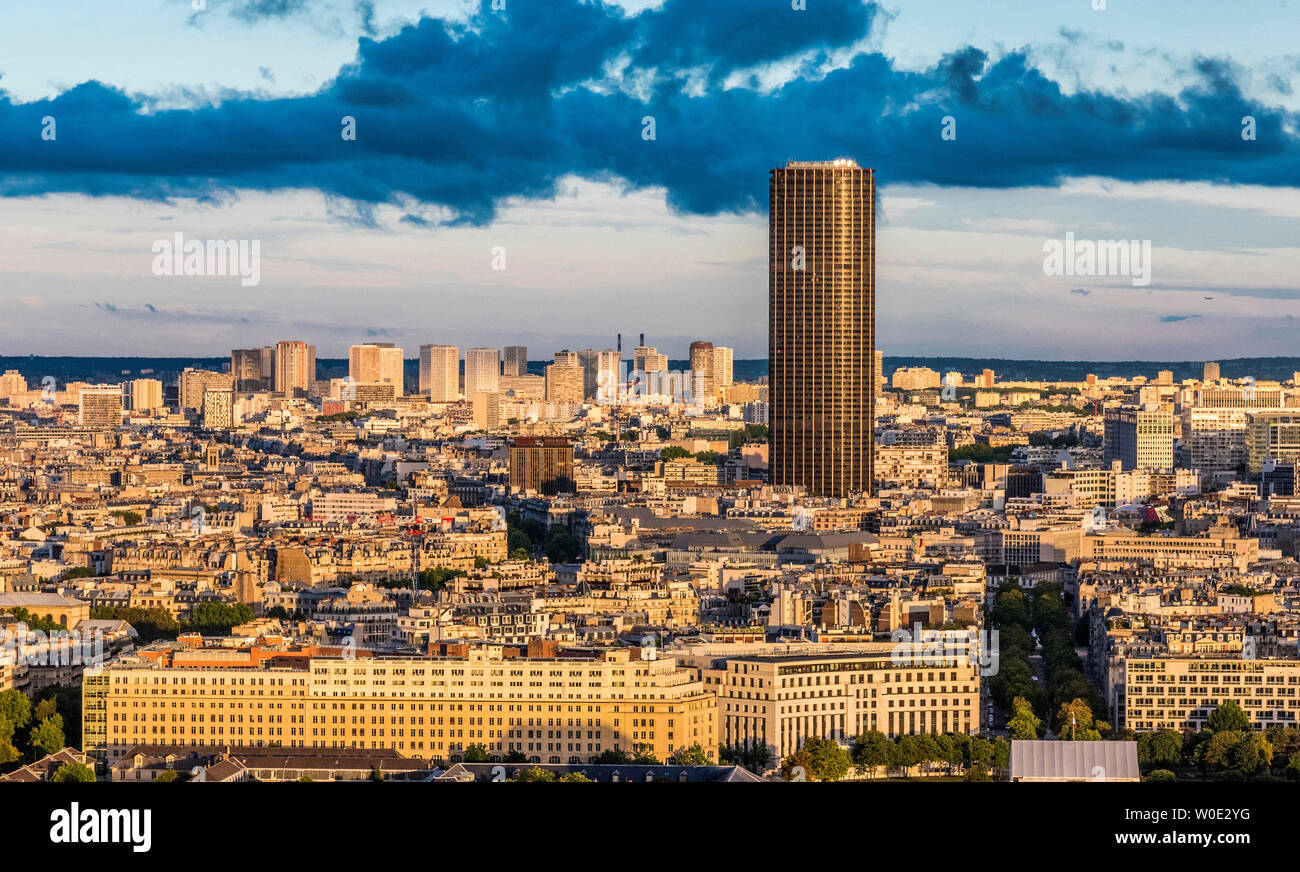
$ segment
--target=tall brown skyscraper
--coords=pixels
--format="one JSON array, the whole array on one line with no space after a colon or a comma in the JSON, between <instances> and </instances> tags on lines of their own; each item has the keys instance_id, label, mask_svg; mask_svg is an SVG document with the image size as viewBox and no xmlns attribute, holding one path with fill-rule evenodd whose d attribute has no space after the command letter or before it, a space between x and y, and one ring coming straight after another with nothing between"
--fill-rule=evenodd
<instances>
[{"instance_id":1,"label":"tall brown skyscraper","mask_svg":"<svg viewBox=\"0 0 1300 872\"><path fill-rule=\"evenodd\" d=\"M874 329L875 199L873 170L861 168L851 159L816 162L790 161L785 168L771 170L769 242L769 424L771 436L770 479L776 485L802 485L815 495L841 496L872 491L874 428Z\"/></svg>"}]
</instances>

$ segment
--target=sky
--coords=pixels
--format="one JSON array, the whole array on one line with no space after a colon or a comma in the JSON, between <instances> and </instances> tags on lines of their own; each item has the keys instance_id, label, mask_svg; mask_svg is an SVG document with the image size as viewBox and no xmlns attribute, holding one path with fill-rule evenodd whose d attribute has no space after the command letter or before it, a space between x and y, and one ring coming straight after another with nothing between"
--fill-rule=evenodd
<instances>
[{"instance_id":1,"label":"sky","mask_svg":"<svg viewBox=\"0 0 1300 872\"><path fill-rule=\"evenodd\" d=\"M1058 359L1204 359L1294 355L1300 307L1300 64L1300 0L1003 0L990 4L960 0L666 0L662 2L314 0L65 0L54 7L6 0L0 37L0 354L209 356L289 338L315 342L321 357L342 357L352 342L394 341L414 357L420 343L528 347L533 360L563 348L610 347L619 331L629 348L638 333L675 359L697 338L735 347L737 358L766 356L767 171L788 161L852 157L877 173L877 344L886 354ZM155 245L180 233L188 240L257 240L261 282L246 288L236 276L155 275ZM1150 283L1124 275L1045 275L1045 245L1066 239L1150 242Z\"/></svg>"}]
</instances>

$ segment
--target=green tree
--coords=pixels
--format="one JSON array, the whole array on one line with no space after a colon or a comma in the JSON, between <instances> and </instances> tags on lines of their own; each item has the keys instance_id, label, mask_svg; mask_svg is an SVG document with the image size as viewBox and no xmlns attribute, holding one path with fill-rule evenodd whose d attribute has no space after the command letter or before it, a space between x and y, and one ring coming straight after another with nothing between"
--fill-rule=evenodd
<instances>
[{"instance_id":1,"label":"green tree","mask_svg":"<svg viewBox=\"0 0 1300 872\"><path fill-rule=\"evenodd\" d=\"M251 606L243 603L230 603L214 601L206 601L193 606L189 620L184 623L184 630L211 636L222 636L229 635L233 627L251 621L253 617Z\"/></svg>"},{"instance_id":2,"label":"green tree","mask_svg":"<svg viewBox=\"0 0 1300 872\"><path fill-rule=\"evenodd\" d=\"M992 780L987 767L983 761L976 761L967 771L963 780L970 782L988 782Z\"/></svg>"},{"instance_id":3,"label":"green tree","mask_svg":"<svg viewBox=\"0 0 1300 872\"><path fill-rule=\"evenodd\" d=\"M43 720L33 729L29 737L29 742L33 760L55 753L67 746L63 726L63 719L61 715L55 714Z\"/></svg>"},{"instance_id":4,"label":"green tree","mask_svg":"<svg viewBox=\"0 0 1300 872\"><path fill-rule=\"evenodd\" d=\"M1172 782L1176 781L1176 777L1173 771L1166 769L1154 769L1143 780L1149 782Z\"/></svg>"},{"instance_id":5,"label":"green tree","mask_svg":"<svg viewBox=\"0 0 1300 872\"><path fill-rule=\"evenodd\" d=\"M8 721L14 729L21 729L30 723L32 714L32 707L29 698L18 690L8 689L0 692L0 718Z\"/></svg>"},{"instance_id":6,"label":"green tree","mask_svg":"<svg viewBox=\"0 0 1300 872\"><path fill-rule=\"evenodd\" d=\"M515 776L513 780L519 782L553 782L557 780L556 773L553 771L536 767L529 768L520 770Z\"/></svg>"},{"instance_id":7,"label":"green tree","mask_svg":"<svg viewBox=\"0 0 1300 872\"><path fill-rule=\"evenodd\" d=\"M658 765L662 762L653 754L653 746L646 744L639 744L634 747L631 763L635 765Z\"/></svg>"},{"instance_id":8,"label":"green tree","mask_svg":"<svg viewBox=\"0 0 1300 872\"><path fill-rule=\"evenodd\" d=\"M54 782L93 782L97 780L93 770L83 764L75 762L66 762L58 767L51 779Z\"/></svg>"},{"instance_id":9,"label":"green tree","mask_svg":"<svg viewBox=\"0 0 1300 872\"><path fill-rule=\"evenodd\" d=\"M1138 763L1145 769L1155 768L1162 769L1172 769L1183 761L1183 746L1184 742L1182 734L1173 730L1164 729L1140 734L1137 739Z\"/></svg>"},{"instance_id":10,"label":"green tree","mask_svg":"<svg viewBox=\"0 0 1300 872\"><path fill-rule=\"evenodd\" d=\"M614 749L607 749L598 756L596 762L603 765L626 765L632 762L631 756L624 750L616 748Z\"/></svg>"},{"instance_id":11,"label":"green tree","mask_svg":"<svg viewBox=\"0 0 1300 872\"><path fill-rule=\"evenodd\" d=\"M809 754L811 775L818 781L841 781L848 772L851 762L849 753L835 741L813 736L805 740L804 749Z\"/></svg>"},{"instance_id":12,"label":"green tree","mask_svg":"<svg viewBox=\"0 0 1300 872\"><path fill-rule=\"evenodd\" d=\"M484 763L489 762L489 758L488 751L485 745L476 743L466 746L463 757L465 763Z\"/></svg>"},{"instance_id":13,"label":"green tree","mask_svg":"<svg viewBox=\"0 0 1300 872\"><path fill-rule=\"evenodd\" d=\"M1037 739L1039 735L1039 729L1041 721L1034 712L1032 706L1026 698L1016 697L1013 701L1013 715L1008 724L1008 728L1013 739Z\"/></svg>"},{"instance_id":14,"label":"green tree","mask_svg":"<svg viewBox=\"0 0 1300 872\"><path fill-rule=\"evenodd\" d=\"M157 776L154 780L156 782L176 782L180 781L179 773L174 769L168 769Z\"/></svg>"},{"instance_id":15,"label":"green tree","mask_svg":"<svg viewBox=\"0 0 1300 872\"><path fill-rule=\"evenodd\" d=\"M1239 732L1249 730L1250 726L1248 717L1236 701L1229 700L1218 705L1214 711L1210 713L1206 725L1213 734L1226 731Z\"/></svg>"},{"instance_id":16,"label":"green tree","mask_svg":"<svg viewBox=\"0 0 1300 872\"><path fill-rule=\"evenodd\" d=\"M787 781L813 781L812 770L812 759L805 746L788 755L782 762L780 768L782 778Z\"/></svg>"},{"instance_id":17,"label":"green tree","mask_svg":"<svg viewBox=\"0 0 1300 872\"><path fill-rule=\"evenodd\" d=\"M864 733L857 737L852 748L851 757L859 772L873 777L877 768L889 766L891 741L882 732L873 730Z\"/></svg>"},{"instance_id":18,"label":"green tree","mask_svg":"<svg viewBox=\"0 0 1300 872\"><path fill-rule=\"evenodd\" d=\"M704 748L698 742L690 746L679 749L670 756L667 762L672 765L683 766L701 766L712 765Z\"/></svg>"},{"instance_id":19,"label":"green tree","mask_svg":"<svg viewBox=\"0 0 1300 872\"><path fill-rule=\"evenodd\" d=\"M558 782L580 782L593 783L593 779L580 772L567 772L560 776Z\"/></svg>"},{"instance_id":20,"label":"green tree","mask_svg":"<svg viewBox=\"0 0 1300 872\"><path fill-rule=\"evenodd\" d=\"M661 460L666 461L683 458L691 456L691 452L679 446L668 446L660 451L659 455Z\"/></svg>"}]
</instances>

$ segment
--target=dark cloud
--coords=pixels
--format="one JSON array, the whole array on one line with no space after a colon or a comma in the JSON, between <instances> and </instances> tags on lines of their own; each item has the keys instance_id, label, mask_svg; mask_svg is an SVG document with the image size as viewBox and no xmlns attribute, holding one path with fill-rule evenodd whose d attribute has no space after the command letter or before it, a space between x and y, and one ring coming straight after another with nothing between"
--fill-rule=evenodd
<instances>
[{"instance_id":1,"label":"dark cloud","mask_svg":"<svg viewBox=\"0 0 1300 872\"><path fill-rule=\"evenodd\" d=\"M776 0L672 0L634 16L599 2L552 0L546 3L512 2L503 14L484 3L466 22L424 18L385 39L361 38L356 59L315 94L273 99L231 93L215 105L154 112L150 97L128 94L91 80L50 99L20 105L0 95L0 130L12 132L0 153L0 195L23 196L62 192L158 199L182 196L218 201L238 190L316 189L348 207L337 210L359 225L373 220L375 204L396 202L409 215L433 206L452 223L488 223L505 197L549 198L567 173L637 188L663 188L673 209L700 214L760 210L766 205L766 171L792 157L812 159L849 155L878 170L881 182L1000 187L1053 184L1066 176L1097 175L1124 180L1204 180L1269 185L1300 185L1300 147L1283 129L1297 120L1283 110L1247 101L1237 84L1241 72L1222 59L1199 58L1190 73L1192 84L1176 95L1115 96L1091 91L1065 93L1020 51L993 58L977 47L958 47L925 72L901 70L880 53L859 53L846 68L797 77L775 90L721 87L729 76L762 65L860 44L880 14L875 6L851 0L822 0L799 12ZM245 16L283 17L302 4L267 0L241 4ZM618 65L645 89L635 97L599 83ZM47 143L34 134L46 114L58 118L58 140ZM1257 119L1258 141L1242 142L1239 119L1248 113ZM941 139L941 119L948 114L957 119L957 140ZM356 118L357 141L340 138L342 117ZM655 117L656 140L642 139L642 118ZM688 69L704 92L685 87Z\"/></svg>"}]
</instances>

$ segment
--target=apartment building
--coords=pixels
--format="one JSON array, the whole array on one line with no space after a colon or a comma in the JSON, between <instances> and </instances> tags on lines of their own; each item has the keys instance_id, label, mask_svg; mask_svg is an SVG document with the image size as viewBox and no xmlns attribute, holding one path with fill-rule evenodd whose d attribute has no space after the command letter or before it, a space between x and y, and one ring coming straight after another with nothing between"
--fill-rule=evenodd
<instances>
[{"instance_id":1,"label":"apartment building","mask_svg":"<svg viewBox=\"0 0 1300 872\"><path fill-rule=\"evenodd\" d=\"M1123 726L1138 731L1165 729L1197 731L1204 727L1209 716L1219 704L1231 700L1237 702L1249 718L1253 729L1261 730L1270 725L1297 726L1297 714L1300 710L1300 660L1273 660L1207 657L1203 658L1175 658L1127 659Z\"/></svg>"},{"instance_id":2,"label":"apartment building","mask_svg":"<svg viewBox=\"0 0 1300 872\"><path fill-rule=\"evenodd\" d=\"M917 644L914 658L896 645L875 645L880 650L861 653L770 655L760 654L719 659L701 671L706 685L717 694L718 741L725 746L755 742L766 744L776 760L797 750L808 737L830 738L846 744L865 731L877 730L888 735L953 732L976 733L979 729L979 668L966 656L927 653Z\"/></svg>"},{"instance_id":3,"label":"apartment building","mask_svg":"<svg viewBox=\"0 0 1300 872\"><path fill-rule=\"evenodd\" d=\"M450 657L347 659L340 657L311 657L305 666L280 666L272 655L251 659L232 649L199 665L167 665L138 658L87 671L83 689L84 746L94 759L111 764L134 745L241 746L390 749L412 757L459 760L469 745L483 744L494 757L517 751L540 763L590 763L605 750L647 747L660 759L697 742L712 756L717 746L714 697L693 674L670 659L640 659L640 649L565 652L563 657L509 657L501 646L477 646Z\"/></svg>"}]
</instances>

